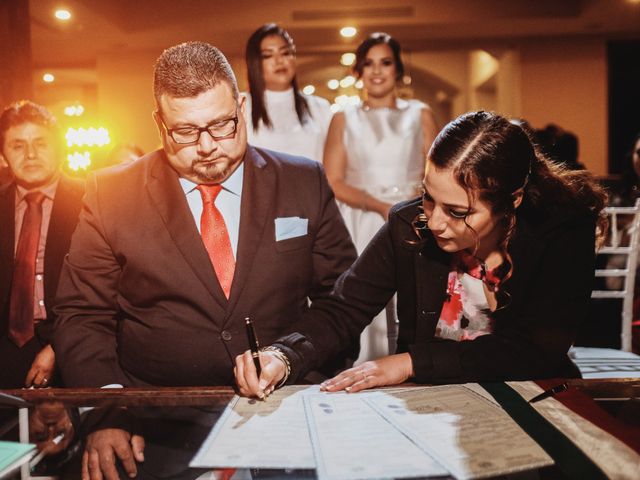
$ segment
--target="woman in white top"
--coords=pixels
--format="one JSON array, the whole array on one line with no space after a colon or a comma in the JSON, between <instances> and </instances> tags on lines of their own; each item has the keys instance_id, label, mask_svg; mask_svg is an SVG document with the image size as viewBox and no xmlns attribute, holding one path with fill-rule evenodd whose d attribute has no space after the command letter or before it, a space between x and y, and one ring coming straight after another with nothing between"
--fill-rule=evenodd
<instances>
[{"instance_id":1,"label":"woman in white top","mask_svg":"<svg viewBox=\"0 0 640 480\"><path fill-rule=\"evenodd\" d=\"M246 59L250 92L246 95L246 114L248 142L255 146L302 156L321 161L328 127L332 115L328 101L319 97L302 94L299 90L296 78L295 46L289 34L276 24L270 23L262 26L250 36L246 49Z\"/></svg>"},{"instance_id":2,"label":"woman in white top","mask_svg":"<svg viewBox=\"0 0 640 480\"><path fill-rule=\"evenodd\" d=\"M425 164L425 155L437 133L436 124L433 113L427 105L416 100L405 101L396 97L396 83L404 74L399 42L387 34L378 32L371 35L357 47L354 73L363 81L364 100L360 105L348 107L334 116L330 125L323 159L326 172L357 250L360 254L386 220L392 205L418 195ZM356 363L391 354L390 345L395 345L395 315L393 302L362 333L360 355Z\"/></svg>"}]
</instances>

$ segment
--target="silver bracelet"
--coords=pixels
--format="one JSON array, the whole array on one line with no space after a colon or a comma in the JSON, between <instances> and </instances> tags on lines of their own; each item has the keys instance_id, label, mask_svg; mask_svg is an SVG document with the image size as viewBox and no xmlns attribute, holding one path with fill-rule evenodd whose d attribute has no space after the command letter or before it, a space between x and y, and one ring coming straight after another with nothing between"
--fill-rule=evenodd
<instances>
[{"instance_id":1,"label":"silver bracelet","mask_svg":"<svg viewBox=\"0 0 640 480\"><path fill-rule=\"evenodd\" d=\"M280 348L273 346L266 346L268 347L263 347L258 351L265 352L269 352L273 353L276 358L282 362L285 366L285 374L283 378L280 382L275 388L277 389L283 386L286 382L291 372L291 367L290 362L287 356Z\"/></svg>"}]
</instances>

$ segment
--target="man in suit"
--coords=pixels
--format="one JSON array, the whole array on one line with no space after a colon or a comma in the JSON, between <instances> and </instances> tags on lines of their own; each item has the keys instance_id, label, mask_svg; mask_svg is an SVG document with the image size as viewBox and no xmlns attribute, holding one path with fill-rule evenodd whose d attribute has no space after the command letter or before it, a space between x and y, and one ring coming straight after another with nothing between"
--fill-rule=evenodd
<instances>
[{"instance_id":1,"label":"man in suit","mask_svg":"<svg viewBox=\"0 0 640 480\"><path fill-rule=\"evenodd\" d=\"M72 233L77 223L84 187L82 182L67 177L61 173L62 142L55 118L43 107L27 100L9 105L0 115L0 163L6 163L11 172L10 181L0 188L0 301L0 388L44 387L54 383L55 357L49 342L53 323L52 308L63 260L68 250ZM61 405L50 404L43 410L37 409L32 416L31 427L37 438L33 438L42 448L63 430L66 434L66 439L57 446L47 445L51 453L57 453L71 441L71 425Z\"/></svg>"},{"instance_id":2,"label":"man in suit","mask_svg":"<svg viewBox=\"0 0 640 480\"><path fill-rule=\"evenodd\" d=\"M243 98L239 96L235 77L225 57L213 46L200 42L190 42L167 49L157 60L154 73L155 119L164 147L133 163L97 172L89 178L83 210L64 269L59 288L54 346L67 386L234 385L234 357L249 348L244 319L252 318L260 342L270 342L288 332L288 327L305 316L310 302L324 302L338 276L352 263L356 254L321 166L317 162L247 146ZM83 464L84 474L117 478L113 460L119 457L127 474L135 474L144 449L142 439L116 422L119 428L99 429L89 434ZM284 360L279 351L262 352L263 367Z\"/></svg>"},{"instance_id":3,"label":"man in suit","mask_svg":"<svg viewBox=\"0 0 640 480\"><path fill-rule=\"evenodd\" d=\"M11 104L0 115L0 143L2 160L8 164L14 178L0 189L0 225L2 232L0 239L0 364L0 388L19 388L23 386L46 386L52 379L54 358L49 339L52 323L52 307L63 259L68 250L72 233L77 223L83 192L83 183L64 176L61 172L61 141L55 119L44 107L28 101ZM26 236L28 201L34 195L38 195L40 215L36 215L34 238L37 243L32 250L33 258L25 259L19 256L21 235ZM19 271L26 262L33 271L27 278L29 292L21 291L20 277L24 272ZM25 311L26 331L24 335L16 334L11 324Z\"/></svg>"}]
</instances>

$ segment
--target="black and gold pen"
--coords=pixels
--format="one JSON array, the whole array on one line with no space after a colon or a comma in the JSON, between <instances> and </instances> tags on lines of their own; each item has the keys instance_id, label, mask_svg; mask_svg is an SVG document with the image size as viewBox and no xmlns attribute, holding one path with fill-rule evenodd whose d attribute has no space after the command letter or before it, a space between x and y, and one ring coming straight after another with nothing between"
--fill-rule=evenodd
<instances>
[{"instance_id":1,"label":"black and gold pen","mask_svg":"<svg viewBox=\"0 0 640 480\"><path fill-rule=\"evenodd\" d=\"M247 333L248 340L250 349L257 374L259 379L261 372L261 368L259 356L259 345L254 327L252 322L250 318L246 316L245 322Z\"/></svg>"}]
</instances>

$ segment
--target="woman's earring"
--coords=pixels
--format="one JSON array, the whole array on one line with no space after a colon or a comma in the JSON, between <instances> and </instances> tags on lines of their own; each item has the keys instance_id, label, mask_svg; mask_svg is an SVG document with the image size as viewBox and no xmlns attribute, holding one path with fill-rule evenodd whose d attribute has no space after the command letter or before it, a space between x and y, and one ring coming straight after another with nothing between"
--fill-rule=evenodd
<instances>
[{"instance_id":1,"label":"woman's earring","mask_svg":"<svg viewBox=\"0 0 640 480\"><path fill-rule=\"evenodd\" d=\"M414 232L418 238L423 239L423 233L429 230L428 223L428 218L422 211L414 218L411 224Z\"/></svg>"}]
</instances>

